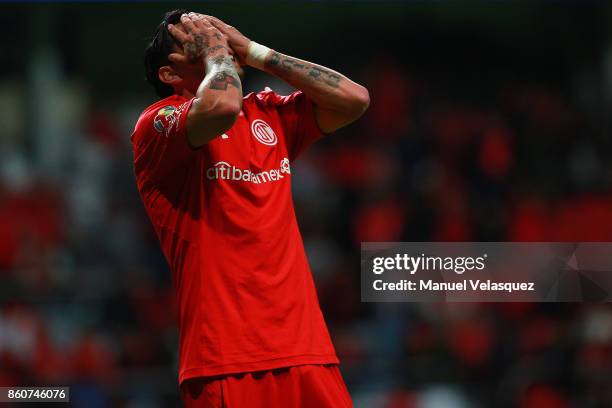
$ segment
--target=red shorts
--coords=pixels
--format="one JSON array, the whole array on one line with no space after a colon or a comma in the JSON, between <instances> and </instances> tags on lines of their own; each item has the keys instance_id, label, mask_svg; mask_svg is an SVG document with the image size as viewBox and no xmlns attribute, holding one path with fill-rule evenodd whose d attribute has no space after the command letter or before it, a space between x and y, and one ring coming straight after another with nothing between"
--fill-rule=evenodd
<instances>
[{"instance_id":1,"label":"red shorts","mask_svg":"<svg viewBox=\"0 0 612 408\"><path fill-rule=\"evenodd\" d=\"M338 408L353 408L352 402L337 365L303 365L251 373L246 373L216 377L206 377L189 379L183 382L180 387L181 397L186 408Z\"/></svg>"}]
</instances>

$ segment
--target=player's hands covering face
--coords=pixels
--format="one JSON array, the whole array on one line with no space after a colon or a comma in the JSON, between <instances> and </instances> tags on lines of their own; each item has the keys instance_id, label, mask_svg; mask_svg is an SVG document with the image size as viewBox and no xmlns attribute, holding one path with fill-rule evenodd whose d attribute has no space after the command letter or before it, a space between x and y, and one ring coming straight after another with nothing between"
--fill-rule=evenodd
<instances>
[{"instance_id":1,"label":"player's hands covering face","mask_svg":"<svg viewBox=\"0 0 612 408\"><path fill-rule=\"evenodd\" d=\"M205 16L195 13L190 13L181 15L181 26L169 24L168 29L170 33L183 47L183 53L173 53L169 54L168 58L171 62L178 63L189 63L193 64L201 62L216 55L229 53L229 47L227 37L208 20Z\"/></svg>"},{"instance_id":2,"label":"player's hands covering face","mask_svg":"<svg viewBox=\"0 0 612 408\"><path fill-rule=\"evenodd\" d=\"M234 52L241 65L246 65L246 57L250 40L234 27L213 16L203 15L208 21L226 37L229 45Z\"/></svg>"}]
</instances>

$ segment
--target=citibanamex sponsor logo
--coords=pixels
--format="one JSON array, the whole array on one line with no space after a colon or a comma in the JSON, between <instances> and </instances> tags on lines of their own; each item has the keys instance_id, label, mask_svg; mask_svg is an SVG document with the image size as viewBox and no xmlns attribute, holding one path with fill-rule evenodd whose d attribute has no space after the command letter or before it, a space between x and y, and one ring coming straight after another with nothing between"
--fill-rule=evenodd
<instances>
[{"instance_id":1,"label":"citibanamex sponsor logo","mask_svg":"<svg viewBox=\"0 0 612 408\"><path fill-rule=\"evenodd\" d=\"M256 173L248 169L242 169L224 161L217 162L206 170L206 178L210 180L226 180L248 182L256 184L278 181L291 173L290 168L290 163L288 158L284 158L280 161L279 168L262 171Z\"/></svg>"}]
</instances>

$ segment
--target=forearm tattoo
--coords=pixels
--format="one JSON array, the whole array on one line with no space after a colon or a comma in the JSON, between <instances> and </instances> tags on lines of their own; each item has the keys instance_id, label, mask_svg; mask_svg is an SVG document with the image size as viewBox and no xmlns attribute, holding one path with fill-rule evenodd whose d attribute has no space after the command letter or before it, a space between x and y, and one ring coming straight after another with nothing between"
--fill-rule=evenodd
<instances>
[{"instance_id":1,"label":"forearm tattoo","mask_svg":"<svg viewBox=\"0 0 612 408\"><path fill-rule=\"evenodd\" d=\"M338 88L341 80L341 76L327 69L308 63L303 63L296 59L288 56L284 56L276 52L271 52L267 58L265 64L273 72L298 73L306 73L309 79L314 82L321 82L333 88Z\"/></svg>"},{"instance_id":2,"label":"forearm tattoo","mask_svg":"<svg viewBox=\"0 0 612 408\"><path fill-rule=\"evenodd\" d=\"M228 86L231 85L241 90L241 83L232 60L231 57L225 56L217 56L209 64L209 71L212 76L208 84L208 89L223 90L227 90Z\"/></svg>"}]
</instances>

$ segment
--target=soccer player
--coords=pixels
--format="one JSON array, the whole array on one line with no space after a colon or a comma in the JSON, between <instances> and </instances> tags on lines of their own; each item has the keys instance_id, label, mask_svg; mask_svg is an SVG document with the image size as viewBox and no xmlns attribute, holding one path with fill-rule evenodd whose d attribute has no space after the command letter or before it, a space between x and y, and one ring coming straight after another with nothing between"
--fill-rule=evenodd
<instances>
[{"instance_id":1,"label":"soccer player","mask_svg":"<svg viewBox=\"0 0 612 408\"><path fill-rule=\"evenodd\" d=\"M214 17L178 10L167 13L145 51L146 75L162 99L143 111L131 136L138 189L170 266L177 295L180 336L179 347L179 380L182 400L187 407L270 408L308 407L319 408L352 406L319 305L293 207L291 192L291 164L313 141L358 119L370 104L367 90L339 73L324 67L282 54L249 40L236 29ZM243 96L240 78L244 64L271 73L299 90L285 97L268 90Z\"/></svg>"}]
</instances>

